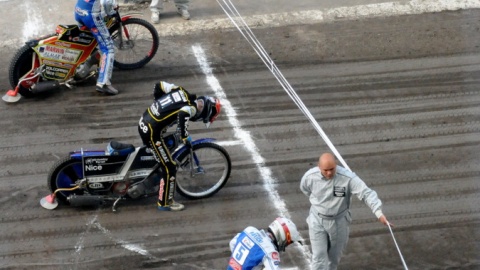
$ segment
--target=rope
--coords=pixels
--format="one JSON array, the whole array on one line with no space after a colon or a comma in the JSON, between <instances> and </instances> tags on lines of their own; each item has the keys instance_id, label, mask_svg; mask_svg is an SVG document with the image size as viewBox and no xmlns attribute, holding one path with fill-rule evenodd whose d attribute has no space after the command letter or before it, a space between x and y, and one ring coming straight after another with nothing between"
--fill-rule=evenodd
<instances>
[{"instance_id":1,"label":"rope","mask_svg":"<svg viewBox=\"0 0 480 270\"><path fill-rule=\"evenodd\" d=\"M402 254L398 245L396 241L392 230L389 222L387 220L387 224L392 237L394 241L394 243L396 247L400 257L403 265L405 269L406 270L408 270L408 268L406 264Z\"/></svg>"}]
</instances>

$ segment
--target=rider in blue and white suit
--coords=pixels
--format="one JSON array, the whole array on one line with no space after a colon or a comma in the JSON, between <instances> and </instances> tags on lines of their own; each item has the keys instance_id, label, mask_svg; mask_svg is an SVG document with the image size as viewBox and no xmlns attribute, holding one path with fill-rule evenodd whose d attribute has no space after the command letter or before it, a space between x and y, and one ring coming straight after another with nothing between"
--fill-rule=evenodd
<instances>
[{"instance_id":1,"label":"rider in blue and white suit","mask_svg":"<svg viewBox=\"0 0 480 270\"><path fill-rule=\"evenodd\" d=\"M98 42L101 53L101 57L99 67L99 77L98 75L96 90L100 92L113 95L118 94L118 90L113 87L110 81L112 74L114 58L114 45L107 27L104 20L105 17L114 15L118 6L115 0L77 0L77 3L75 7L75 20L81 25L88 27Z\"/></svg>"},{"instance_id":2,"label":"rider in blue and white suit","mask_svg":"<svg viewBox=\"0 0 480 270\"><path fill-rule=\"evenodd\" d=\"M294 242L300 242L301 237L294 223L287 218L279 217L269 225L267 231L258 229L254 227L250 226L246 228L235 236L230 242L230 249L232 253L228 263L227 270L255 270L259 269L272 270L278 270L280 263L279 251L285 251L285 247Z\"/></svg>"}]
</instances>

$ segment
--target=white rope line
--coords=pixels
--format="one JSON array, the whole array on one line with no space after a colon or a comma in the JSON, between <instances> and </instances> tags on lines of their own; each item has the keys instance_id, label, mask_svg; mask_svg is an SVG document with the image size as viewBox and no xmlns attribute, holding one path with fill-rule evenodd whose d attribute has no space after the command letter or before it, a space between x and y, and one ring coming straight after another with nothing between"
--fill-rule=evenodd
<instances>
[{"instance_id":1,"label":"white rope line","mask_svg":"<svg viewBox=\"0 0 480 270\"><path fill-rule=\"evenodd\" d=\"M405 269L406 270L408 270L408 268L403 257L403 256L397 243L392 230L389 222L387 220L387 224L390 232L394 241L394 243L396 247L400 257L403 265Z\"/></svg>"},{"instance_id":2,"label":"white rope line","mask_svg":"<svg viewBox=\"0 0 480 270\"><path fill-rule=\"evenodd\" d=\"M308 119L324 141L340 162L346 169L351 170L333 144L298 95L270 57L266 51L244 20L236 8L230 0L217 0L217 1L225 13L254 50L281 85L290 97ZM387 220L387 224L404 267L407 270L408 268L395 238L389 222Z\"/></svg>"}]
</instances>

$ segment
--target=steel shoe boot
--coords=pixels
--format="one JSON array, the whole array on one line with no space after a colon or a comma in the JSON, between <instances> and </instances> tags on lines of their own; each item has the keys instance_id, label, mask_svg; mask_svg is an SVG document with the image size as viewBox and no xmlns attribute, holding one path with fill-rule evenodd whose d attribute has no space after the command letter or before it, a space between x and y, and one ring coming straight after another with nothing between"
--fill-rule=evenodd
<instances>
[{"instance_id":1,"label":"steel shoe boot","mask_svg":"<svg viewBox=\"0 0 480 270\"><path fill-rule=\"evenodd\" d=\"M180 211L184 209L186 207L182 204L178 203L174 201L168 206L160 206L158 203L157 209L160 211Z\"/></svg>"}]
</instances>

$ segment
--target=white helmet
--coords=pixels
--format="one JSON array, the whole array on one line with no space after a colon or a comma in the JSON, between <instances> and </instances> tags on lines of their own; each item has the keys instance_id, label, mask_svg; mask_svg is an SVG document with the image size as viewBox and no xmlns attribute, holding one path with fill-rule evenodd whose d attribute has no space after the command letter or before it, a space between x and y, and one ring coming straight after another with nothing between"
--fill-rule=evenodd
<instances>
[{"instance_id":1,"label":"white helmet","mask_svg":"<svg viewBox=\"0 0 480 270\"><path fill-rule=\"evenodd\" d=\"M301 237L295 225L290 219L282 217L277 217L269 226L268 231L274 235L279 251L285 251L285 247L295 242L300 242Z\"/></svg>"}]
</instances>

